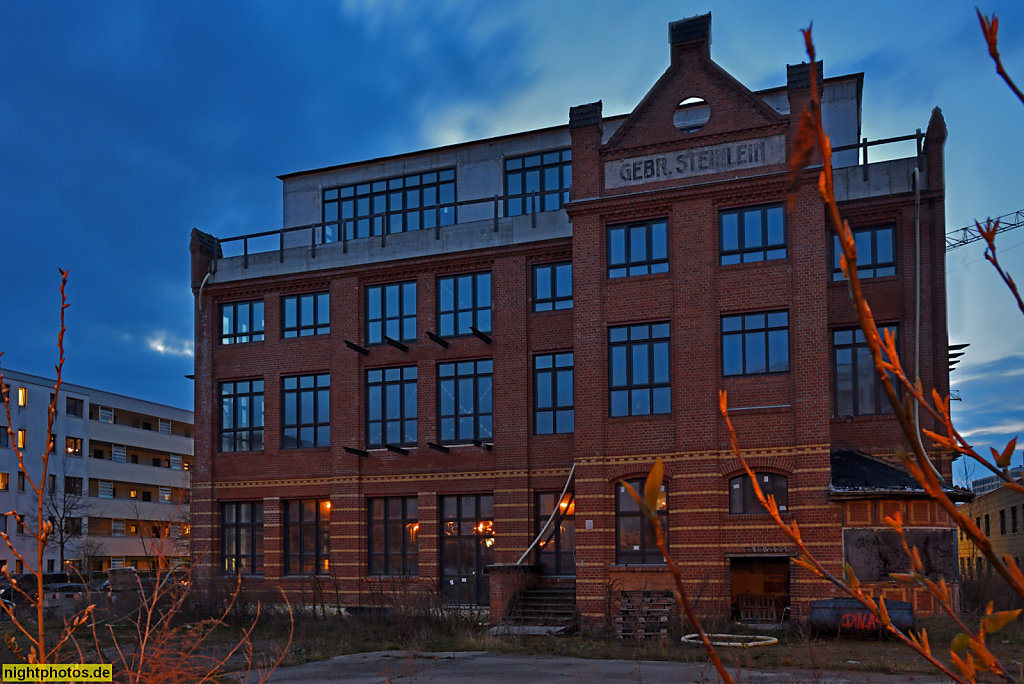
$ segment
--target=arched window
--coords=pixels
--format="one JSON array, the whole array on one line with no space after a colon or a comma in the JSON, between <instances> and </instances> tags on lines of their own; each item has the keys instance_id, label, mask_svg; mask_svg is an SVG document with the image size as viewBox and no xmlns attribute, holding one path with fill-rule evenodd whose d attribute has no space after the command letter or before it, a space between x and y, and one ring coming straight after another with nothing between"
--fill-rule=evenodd
<instances>
[{"instance_id":1,"label":"arched window","mask_svg":"<svg viewBox=\"0 0 1024 684\"><path fill-rule=\"evenodd\" d=\"M749 476L745 474L729 479L729 513L734 514L750 514L767 513L766 509L761 505L756 496ZM766 472L755 473L762 492L765 496L774 495L780 514L788 511L788 480L787 476Z\"/></svg>"}]
</instances>

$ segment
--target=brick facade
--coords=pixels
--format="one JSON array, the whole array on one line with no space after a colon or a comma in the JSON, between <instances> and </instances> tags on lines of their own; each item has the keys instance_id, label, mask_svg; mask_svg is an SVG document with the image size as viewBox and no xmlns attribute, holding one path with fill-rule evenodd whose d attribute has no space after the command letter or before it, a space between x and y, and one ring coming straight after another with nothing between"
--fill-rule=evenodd
<instances>
[{"instance_id":1,"label":"brick facade","mask_svg":"<svg viewBox=\"0 0 1024 684\"><path fill-rule=\"evenodd\" d=\"M330 500L329 582L341 606L367 605L384 593L380 577L369 574L369 500L385 497L415 498L418 573L411 586L428 593L455 586L443 505L447 497L484 496L493 504L493 541L474 550L495 564L516 564L539 528L534 494L560 491L575 463L575 582L579 612L585 623L607 624L617 590L666 588L669 578L663 567L617 564L615 482L644 476L658 456L664 457L670 546L707 613L725 613L734 601L730 567L743 560L788 558L793 548L764 515L730 513L729 480L742 472L718 412L718 389L726 390L740 442L755 470L788 477L788 519L797 519L809 546L833 573L842 574L842 531L856 504L830 499L830 453L838 444L890 460L904 439L890 415L836 416L833 331L856 324L845 283L831 281L831 236L813 172L806 172L791 196L788 160L799 112L810 98L807 65L790 67L787 87L753 94L709 59L710 16L674 24L671 66L629 116L603 119L600 103L573 108L568 126L535 133L559 138L572 154L571 202L556 213L485 220L425 231L324 243L317 190L351 177L384 179L455 161L460 201L474 199L468 177L481 172L468 160L477 149L499 160L531 143L541 152L547 143L528 134L285 177L287 228L316 223L281 237L282 248L265 254L219 258L220 243L194 231L192 282L197 298L193 554L201 574L222 573L220 504L231 501L263 501L262 574L245 579L257 589L281 588L300 601L313 584L309 577L283 577L284 502L300 499ZM854 167L840 208L853 227L895 225L896 275L866 279L864 287L879 322L897 324L905 366L912 369L915 310L915 195L905 180L879 191L867 175L889 173L883 164ZM945 394L948 390L945 306L943 148L945 130L936 112L923 142L924 182L919 187L921 264L921 380ZM670 413L609 417L609 328L669 323ZM440 445L438 364L484 359L493 361L493 440ZM418 370L416 445L400 450L367 447L367 370L411 366ZM723 376L722 316L767 311L788 313L788 371ZM720 266L720 214L769 204L786 206L785 258ZM330 446L282 449L283 377L330 374ZM439 278L480 272L491 273L492 333L447 338L443 347L425 334L439 332ZM574 433L534 435L534 357L540 353L574 353ZM264 381L263 450L228 453L218 451L220 382L250 379ZM656 162L630 166L629 175L653 173L651 182L611 180L605 174L624 160L682 155L689 149L784 139L781 155L716 171L694 156L692 175L659 176ZM609 226L655 220L667 221L667 270L609 279ZM404 345L367 345L368 285L416 282L416 338ZM317 292L330 294L330 334L283 339L282 297ZM265 338L259 342L220 345L220 305L245 300L263 301ZM572 309L533 312L534 266L572 261ZM788 603L794 615L804 615L808 600L834 595L832 587L790 564ZM711 115L702 129L685 133L672 124L677 104L693 94L709 103ZM504 571L491 576L490 598L504 605L520 574ZM936 512L910 518L912 526L948 528L948 521ZM938 467L950 478L950 459L940 458ZM394 255L415 240L425 248ZM888 506L877 494L864 506Z\"/></svg>"}]
</instances>

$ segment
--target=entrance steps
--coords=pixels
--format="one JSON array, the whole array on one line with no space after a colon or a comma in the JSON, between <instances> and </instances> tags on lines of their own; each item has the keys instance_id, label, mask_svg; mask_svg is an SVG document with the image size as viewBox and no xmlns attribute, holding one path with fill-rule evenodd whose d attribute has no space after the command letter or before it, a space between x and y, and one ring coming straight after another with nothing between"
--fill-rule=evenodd
<instances>
[{"instance_id":1,"label":"entrance steps","mask_svg":"<svg viewBox=\"0 0 1024 684\"><path fill-rule=\"evenodd\" d=\"M572 632L576 624L576 598L575 587L556 588L537 587L526 590L513 600L506 615L501 624L492 628L488 633L502 635L508 634L537 635L564 634Z\"/></svg>"}]
</instances>

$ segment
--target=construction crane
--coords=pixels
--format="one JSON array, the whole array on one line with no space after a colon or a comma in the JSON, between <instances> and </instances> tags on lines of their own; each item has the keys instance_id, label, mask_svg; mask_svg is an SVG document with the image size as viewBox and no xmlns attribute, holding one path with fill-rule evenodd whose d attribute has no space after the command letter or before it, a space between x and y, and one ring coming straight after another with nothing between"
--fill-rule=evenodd
<instances>
[{"instance_id":1,"label":"construction crane","mask_svg":"<svg viewBox=\"0 0 1024 684\"><path fill-rule=\"evenodd\" d=\"M946 233L946 252L950 251L973 242L983 239L976 225L971 225L960 229ZM1024 224L1024 209L995 217L998 222L997 234L1020 227Z\"/></svg>"}]
</instances>

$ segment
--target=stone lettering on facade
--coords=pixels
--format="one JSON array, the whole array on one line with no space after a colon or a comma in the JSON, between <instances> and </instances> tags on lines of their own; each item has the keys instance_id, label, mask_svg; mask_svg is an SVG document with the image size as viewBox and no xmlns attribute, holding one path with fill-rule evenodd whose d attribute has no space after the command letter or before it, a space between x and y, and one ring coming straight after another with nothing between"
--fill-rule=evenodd
<instances>
[{"instance_id":1,"label":"stone lettering on facade","mask_svg":"<svg viewBox=\"0 0 1024 684\"><path fill-rule=\"evenodd\" d=\"M785 136L777 135L767 137L694 148L606 162L605 167L605 187L609 189L632 186L678 178L684 178L786 163Z\"/></svg>"}]
</instances>

